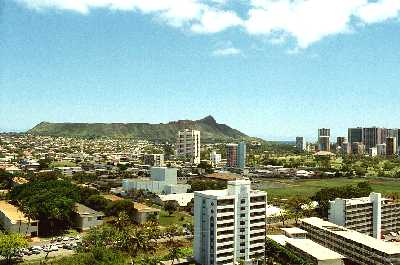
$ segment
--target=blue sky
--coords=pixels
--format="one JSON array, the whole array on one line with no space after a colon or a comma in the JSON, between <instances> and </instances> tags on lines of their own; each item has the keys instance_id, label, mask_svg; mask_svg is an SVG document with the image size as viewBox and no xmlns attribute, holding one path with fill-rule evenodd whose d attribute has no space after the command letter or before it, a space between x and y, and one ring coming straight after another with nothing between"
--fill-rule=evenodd
<instances>
[{"instance_id":1,"label":"blue sky","mask_svg":"<svg viewBox=\"0 0 400 265\"><path fill-rule=\"evenodd\" d=\"M3 2L0 24L0 126L4 130L25 130L42 121L57 122L146 122L157 123L180 119L198 119L210 114L219 122L228 124L250 135L271 139L291 139L297 135L303 135L310 139L316 137L317 127L331 127L334 135L345 135L349 126L373 126L400 127L399 101L400 97L400 0L383 0L371 2L364 0L267 0L75 0L11 0Z\"/></svg>"}]
</instances>

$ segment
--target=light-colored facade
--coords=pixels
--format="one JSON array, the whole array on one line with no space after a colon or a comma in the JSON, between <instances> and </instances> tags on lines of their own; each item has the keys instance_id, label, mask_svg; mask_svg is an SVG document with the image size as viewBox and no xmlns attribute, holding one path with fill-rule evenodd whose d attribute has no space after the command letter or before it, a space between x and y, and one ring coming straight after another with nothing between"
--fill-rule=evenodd
<instances>
[{"instance_id":1,"label":"light-colored facade","mask_svg":"<svg viewBox=\"0 0 400 265\"><path fill-rule=\"evenodd\" d=\"M309 239L342 255L356 264L363 265L400 265L400 246L390 242L386 242L355 231L343 227L316 217L301 219L301 228L307 231L307 235Z\"/></svg>"},{"instance_id":2,"label":"light-colored facade","mask_svg":"<svg viewBox=\"0 0 400 265\"><path fill-rule=\"evenodd\" d=\"M146 190L158 194L169 194L186 193L190 186L182 184L177 184L177 168L157 167L151 167L151 178L125 179L122 182L122 186L124 191L137 190Z\"/></svg>"},{"instance_id":3,"label":"light-colored facade","mask_svg":"<svg viewBox=\"0 0 400 265\"><path fill-rule=\"evenodd\" d=\"M212 190L195 192L194 203L194 256L197 263L203 265L221 265L225 264L232 265L237 264L238 260L243 260L247 263L251 263L252 258L264 255L265 249L266 223L266 193L264 192L251 190L249 180L237 180L233 181L228 181L228 187L224 190Z\"/></svg>"},{"instance_id":4,"label":"light-colored facade","mask_svg":"<svg viewBox=\"0 0 400 265\"><path fill-rule=\"evenodd\" d=\"M17 233L26 236L38 236L38 220L30 220L15 206L11 204L6 201L0 201L0 223L4 230L10 233Z\"/></svg>"},{"instance_id":5,"label":"light-colored facade","mask_svg":"<svg viewBox=\"0 0 400 265\"><path fill-rule=\"evenodd\" d=\"M160 219L159 218L160 209L150 207L141 203L133 202L135 211L134 220L136 223L141 224L142 224L148 221L151 215L153 215L156 219Z\"/></svg>"},{"instance_id":6,"label":"light-colored facade","mask_svg":"<svg viewBox=\"0 0 400 265\"><path fill-rule=\"evenodd\" d=\"M384 235L393 232L400 231L400 203L397 203L389 199L382 198L380 193L371 193L369 197L356 198L350 199L344 199L338 198L330 202L329 217L329 221L335 224L372 236L379 239Z\"/></svg>"},{"instance_id":7,"label":"light-colored facade","mask_svg":"<svg viewBox=\"0 0 400 265\"><path fill-rule=\"evenodd\" d=\"M196 130L192 130L186 129L178 132L176 147L176 153L178 157L187 158L185 159L190 159L190 162L194 164L200 164L200 150L201 144L200 135L200 131Z\"/></svg>"},{"instance_id":8,"label":"light-colored facade","mask_svg":"<svg viewBox=\"0 0 400 265\"><path fill-rule=\"evenodd\" d=\"M164 154L145 154L143 158L144 164L147 165L154 167L160 167L164 166Z\"/></svg>"},{"instance_id":9,"label":"light-colored facade","mask_svg":"<svg viewBox=\"0 0 400 265\"><path fill-rule=\"evenodd\" d=\"M210 160L213 167L217 166L221 162L222 158L221 154L219 154L215 151L212 151L210 155Z\"/></svg>"},{"instance_id":10,"label":"light-colored facade","mask_svg":"<svg viewBox=\"0 0 400 265\"><path fill-rule=\"evenodd\" d=\"M319 151L331 152L330 151L330 136L319 136L319 142L318 140L319 146Z\"/></svg>"},{"instance_id":11,"label":"light-colored facade","mask_svg":"<svg viewBox=\"0 0 400 265\"><path fill-rule=\"evenodd\" d=\"M101 212L96 211L84 205L77 203L76 203L73 210L75 214L73 217L74 224L77 229L81 231L85 231L90 229L91 228L102 224L103 220L104 214Z\"/></svg>"},{"instance_id":12,"label":"light-colored facade","mask_svg":"<svg viewBox=\"0 0 400 265\"><path fill-rule=\"evenodd\" d=\"M344 261L345 257L331 250L316 243L309 239L303 238L297 238L289 237L285 235L268 235L267 237L272 240L297 254L299 256L303 257L309 264L318 265L345 265Z\"/></svg>"},{"instance_id":13,"label":"light-colored facade","mask_svg":"<svg viewBox=\"0 0 400 265\"><path fill-rule=\"evenodd\" d=\"M377 151L378 156L386 156L386 144L378 144L376 145Z\"/></svg>"}]
</instances>

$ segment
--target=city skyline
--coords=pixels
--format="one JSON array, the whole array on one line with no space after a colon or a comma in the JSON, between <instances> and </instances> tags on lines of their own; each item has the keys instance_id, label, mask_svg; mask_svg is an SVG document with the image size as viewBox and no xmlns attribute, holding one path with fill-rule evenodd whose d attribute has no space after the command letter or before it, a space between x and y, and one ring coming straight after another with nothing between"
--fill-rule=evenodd
<instances>
[{"instance_id":1,"label":"city skyline","mask_svg":"<svg viewBox=\"0 0 400 265\"><path fill-rule=\"evenodd\" d=\"M304 20L301 1L294 4L283 0L275 1L277 6L266 6L265 1L241 1L237 4L230 1L184 1L194 14L183 12L174 1L164 1L164 6L160 6L160 0L146 6L144 1L126 1L126 7L119 6L120 1L75 1L73 6L66 1L20 0L3 3L1 25L5 37L0 44L1 57L0 130L27 130L42 121L57 122L143 122L156 123L182 119L197 119L212 114L217 120L250 135L270 140L294 140L296 136L304 136L307 140L316 139L316 129L324 127L332 128L332 137L347 135L347 128L372 126L396 128L399 117L396 99L400 96L398 77L400 73L398 48L400 43L399 28L399 4L395 1L384 0L374 3L360 0L335 2L335 8L328 11L316 1L307 1L310 20ZM268 11L278 8L290 23L286 24L274 19ZM307 22L318 26L314 30L308 29ZM296 18L305 22L295 28ZM330 12L341 19L330 20ZM266 23L270 28L259 28Z\"/></svg>"}]
</instances>

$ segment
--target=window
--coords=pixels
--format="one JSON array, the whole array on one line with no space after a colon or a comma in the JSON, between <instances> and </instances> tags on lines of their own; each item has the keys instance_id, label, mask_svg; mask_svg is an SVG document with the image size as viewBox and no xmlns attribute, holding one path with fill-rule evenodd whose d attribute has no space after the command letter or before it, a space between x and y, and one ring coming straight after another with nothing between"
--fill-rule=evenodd
<instances>
[{"instance_id":1,"label":"window","mask_svg":"<svg viewBox=\"0 0 400 265\"><path fill-rule=\"evenodd\" d=\"M243 211L247 208L244 207L241 207L240 210Z\"/></svg>"},{"instance_id":2,"label":"window","mask_svg":"<svg viewBox=\"0 0 400 265\"><path fill-rule=\"evenodd\" d=\"M245 202L245 199L241 199L241 204L245 204L246 200Z\"/></svg>"},{"instance_id":3,"label":"window","mask_svg":"<svg viewBox=\"0 0 400 265\"><path fill-rule=\"evenodd\" d=\"M245 214L244 213L239 215L241 216L239 217L243 217L241 218L245 217Z\"/></svg>"},{"instance_id":4,"label":"window","mask_svg":"<svg viewBox=\"0 0 400 265\"><path fill-rule=\"evenodd\" d=\"M240 221L240 225L245 225L245 221Z\"/></svg>"}]
</instances>

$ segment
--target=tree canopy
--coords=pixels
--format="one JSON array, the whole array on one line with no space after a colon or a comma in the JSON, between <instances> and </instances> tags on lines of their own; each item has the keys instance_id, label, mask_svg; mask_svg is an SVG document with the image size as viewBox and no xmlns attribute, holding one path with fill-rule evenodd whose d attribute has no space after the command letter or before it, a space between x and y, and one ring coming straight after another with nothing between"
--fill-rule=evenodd
<instances>
[{"instance_id":1,"label":"tree canopy","mask_svg":"<svg viewBox=\"0 0 400 265\"><path fill-rule=\"evenodd\" d=\"M0 256L2 256L5 260L7 264L11 264L13 258L15 258L18 253L19 250L23 248L28 246L28 242L27 241L22 235L16 234L0 234Z\"/></svg>"},{"instance_id":2,"label":"tree canopy","mask_svg":"<svg viewBox=\"0 0 400 265\"><path fill-rule=\"evenodd\" d=\"M35 180L34 181L14 187L9 194L11 200L30 218L40 220L39 225L39 231L45 234L54 232L53 228L62 229L66 228L70 224L74 205L80 200L80 193L79 189L68 181L60 180L41 181Z\"/></svg>"}]
</instances>

